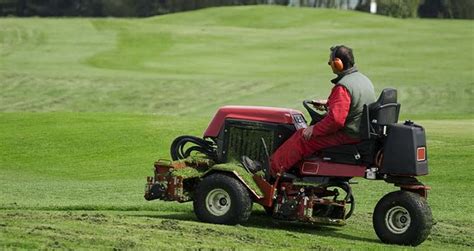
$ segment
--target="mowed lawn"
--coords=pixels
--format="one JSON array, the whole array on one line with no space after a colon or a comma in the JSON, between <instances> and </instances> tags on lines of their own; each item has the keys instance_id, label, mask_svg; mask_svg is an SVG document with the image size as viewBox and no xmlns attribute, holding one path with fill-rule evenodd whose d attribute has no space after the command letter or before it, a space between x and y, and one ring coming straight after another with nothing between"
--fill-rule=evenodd
<instances>
[{"instance_id":1,"label":"mowed lawn","mask_svg":"<svg viewBox=\"0 0 474 251\"><path fill-rule=\"evenodd\" d=\"M169 146L174 137L185 134L201 136L217 107L228 104L277 106L301 109L301 99L326 97L331 87L329 80L333 77L326 63L330 45L345 44L354 47L358 67L372 79L378 92L386 87L397 87L402 105L401 120L409 118L426 127L431 174L421 179L432 188L428 199L436 222L431 235L420 247L424 249L472 249L474 242L474 206L470 190L473 180L474 124L472 87L474 83L474 25L473 21L396 19L347 11L251 6L247 7L215 8L143 19L26 19L8 18L0 19L0 248L73 248L128 249L199 248L276 249L399 249L403 247L381 244L373 230L370 218L376 202L386 193L397 189L381 181L373 182L361 179L354 187L357 204L355 214L343 228L307 225L273 221L256 204L249 223L237 226L225 226L199 223L193 213L191 204L158 201L148 202L143 199L145 177L152 174L152 163L159 158L169 158Z\"/></svg>"}]
</instances>

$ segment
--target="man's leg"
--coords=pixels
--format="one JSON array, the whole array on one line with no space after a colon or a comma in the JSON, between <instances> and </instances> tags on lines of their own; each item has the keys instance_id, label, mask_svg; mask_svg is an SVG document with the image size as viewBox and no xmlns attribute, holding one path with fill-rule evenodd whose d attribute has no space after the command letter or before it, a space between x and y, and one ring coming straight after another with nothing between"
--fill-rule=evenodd
<instances>
[{"instance_id":1,"label":"man's leg","mask_svg":"<svg viewBox=\"0 0 474 251\"><path fill-rule=\"evenodd\" d=\"M322 149L333 146L344 144L358 143L358 140L351 138L342 132L337 132L333 134L329 135L312 137L310 140L305 140L302 133L304 129L301 129L296 132L271 155L270 160L270 167L272 175L281 172L287 171L301 160Z\"/></svg>"}]
</instances>

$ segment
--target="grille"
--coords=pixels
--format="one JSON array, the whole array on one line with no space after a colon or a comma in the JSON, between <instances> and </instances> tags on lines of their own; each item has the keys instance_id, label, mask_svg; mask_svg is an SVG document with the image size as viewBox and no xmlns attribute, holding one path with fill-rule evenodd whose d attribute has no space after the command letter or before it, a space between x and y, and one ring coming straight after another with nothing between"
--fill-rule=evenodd
<instances>
[{"instance_id":1,"label":"grille","mask_svg":"<svg viewBox=\"0 0 474 251\"><path fill-rule=\"evenodd\" d=\"M227 131L228 135L227 145L226 143L227 152L224 153L228 162L233 160L240 161L241 156L245 155L249 157L254 160L266 161L266 155L264 146L261 139L263 138L270 154L273 152L274 140L274 132L270 130L259 127L249 126L242 127L238 126L230 126Z\"/></svg>"}]
</instances>

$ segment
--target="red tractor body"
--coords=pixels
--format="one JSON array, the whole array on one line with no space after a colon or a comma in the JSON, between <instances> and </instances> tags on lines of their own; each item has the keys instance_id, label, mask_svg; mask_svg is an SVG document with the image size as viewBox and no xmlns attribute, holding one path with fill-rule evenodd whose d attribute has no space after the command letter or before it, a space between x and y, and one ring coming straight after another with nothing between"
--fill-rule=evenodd
<instances>
[{"instance_id":1,"label":"red tractor body","mask_svg":"<svg viewBox=\"0 0 474 251\"><path fill-rule=\"evenodd\" d=\"M304 129L307 125L304 121L295 122L295 118L302 118L304 114L299 111L291 109L282 108L251 106L224 106L218 110L213 119L204 133L204 137L217 137L224 126L226 120L231 119L249 121L254 121L272 123L294 125Z\"/></svg>"}]
</instances>

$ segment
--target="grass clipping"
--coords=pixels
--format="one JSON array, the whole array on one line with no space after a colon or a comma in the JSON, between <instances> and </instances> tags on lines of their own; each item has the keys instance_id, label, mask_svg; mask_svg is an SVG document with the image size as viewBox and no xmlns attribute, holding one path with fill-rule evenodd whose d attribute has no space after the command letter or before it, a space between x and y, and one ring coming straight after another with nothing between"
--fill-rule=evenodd
<instances>
[{"instance_id":1,"label":"grass clipping","mask_svg":"<svg viewBox=\"0 0 474 251\"><path fill-rule=\"evenodd\" d=\"M177 169L172 172L171 173L172 176L181 177L184 179L187 179L201 177L205 172L206 171L196 169L195 167L184 167L186 168Z\"/></svg>"},{"instance_id":2,"label":"grass clipping","mask_svg":"<svg viewBox=\"0 0 474 251\"><path fill-rule=\"evenodd\" d=\"M247 171L240 163L231 162L229 163L219 164L212 166L210 170L218 170L228 172L233 172L237 174L245 183L245 184L259 196L263 196L263 192L262 192L253 178L253 174Z\"/></svg>"},{"instance_id":3,"label":"grass clipping","mask_svg":"<svg viewBox=\"0 0 474 251\"><path fill-rule=\"evenodd\" d=\"M211 164L207 167L203 166L201 161L198 162L196 159L188 159L179 161L186 163L186 167L173 170L169 175L177 177L182 177L183 180L195 178L200 178L213 171L217 171L233 173L239 177L255 194L259 196L263 196L263 192L262 192L253 178L253 174L247 171L240 163L234 162L225 163L213 165L213 163L208 163Z\"/></svg>"}]
</instances>

